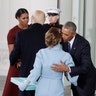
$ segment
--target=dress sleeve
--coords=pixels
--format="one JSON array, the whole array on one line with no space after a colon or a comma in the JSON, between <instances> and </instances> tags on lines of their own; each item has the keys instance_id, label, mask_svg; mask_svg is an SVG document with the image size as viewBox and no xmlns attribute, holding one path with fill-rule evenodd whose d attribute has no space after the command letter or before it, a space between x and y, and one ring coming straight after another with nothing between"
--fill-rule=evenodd
<instances>
[{"instance_id":1,"label":"dress sleeve","mask_svg":"<svg viewBox=\"0 0 96 96\"><path fill-rule=\"evenodd\" d=\"M11 30L10 29L7 36L7 40L8 46L10 44L14 44L15 38L17 36L15 36L13 31Z\"/></svg>"},{"instance_id":2,"label":"dress sleeve","mask_svg":"<svg viewBox=\"0 0 96 96\"><path fill-rule=\"evenodd\" d=\"M75 66L74 62L70 54L68 52L66 55L66 60L65 58L64 64L65 64L70 67L71 66Z\"/></svg>"}]
</instances>

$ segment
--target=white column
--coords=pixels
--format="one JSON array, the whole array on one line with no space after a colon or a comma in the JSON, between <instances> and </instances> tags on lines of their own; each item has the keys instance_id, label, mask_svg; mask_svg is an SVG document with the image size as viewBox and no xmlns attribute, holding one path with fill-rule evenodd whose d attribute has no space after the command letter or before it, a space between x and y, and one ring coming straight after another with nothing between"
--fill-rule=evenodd
<instances>
[{"instance_id":1,"label":"white column","mask_svg":"<svg viewBox=\"0 0 96 96\"><path fill-rule=\"evenodd\" d=\"M60 0L60 7L61 11L60 18L60 23L63 24L67 22L68 21L72 20L72 0ZM78 1L79 0L77 0L77 1Z\"/></svg>"},{"instance_id":2,"label":"white column","mask_svg":"<svg viewBox=\"0 0 96 96\"><path fill-rule=\"evenodd\" d=\"M86 0L86 13L85 18L86 16L85 21L85 37L90 43L91 48L91 52L92 60L95 66L96 66L96 0Z\"/></svg>"},{"instance_id":3,"label":"white column","mask_svg":"<svg viewBox=\"0 0 96 96\"><path fill-rule=\"evenodd\" d=\"M79 20L79 0L72 0L72 20L77 26L77 31L78 33Z\"/></svg>"}]
</instances>

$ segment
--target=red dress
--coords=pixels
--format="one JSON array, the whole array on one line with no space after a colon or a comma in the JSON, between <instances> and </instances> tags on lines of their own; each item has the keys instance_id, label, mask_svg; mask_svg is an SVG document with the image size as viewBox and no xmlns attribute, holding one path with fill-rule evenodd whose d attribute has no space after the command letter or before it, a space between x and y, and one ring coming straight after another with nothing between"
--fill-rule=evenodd
<instances>
[{"instance_id":1,"label":"red dress","mask_svg":"<svg viewBox=\"0 0 96 96\"><path fill-rule=\"evenodd\" d=\"M9 68L6 80L3 92L2 96L19 96L19 91L18 87L10 82L11 77L18 77L19 75L19 69L17 69L15 65L13 66L10 65ZM8 36L7 34L7 38L8 46L10 44L14 44L17 32L21 30L17 25L10 30L9 31Z\"/></svg>"}]
</instances>

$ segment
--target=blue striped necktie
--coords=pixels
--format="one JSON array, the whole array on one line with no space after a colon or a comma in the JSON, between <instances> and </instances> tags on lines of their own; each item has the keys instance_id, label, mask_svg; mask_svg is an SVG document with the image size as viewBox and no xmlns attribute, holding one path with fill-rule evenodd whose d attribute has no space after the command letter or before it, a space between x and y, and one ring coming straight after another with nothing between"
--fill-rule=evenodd
<instances>
[{"instance_id":1,"label":"blue striped necktie","mask_svg":"<svg viewBox=\"0 0 96 96\"><path fill-rule=\"evenodd\" d=\"M71 45L69 41L68 43L68 51L70 54L71 50Z\"/></svg>"}]
</instances>

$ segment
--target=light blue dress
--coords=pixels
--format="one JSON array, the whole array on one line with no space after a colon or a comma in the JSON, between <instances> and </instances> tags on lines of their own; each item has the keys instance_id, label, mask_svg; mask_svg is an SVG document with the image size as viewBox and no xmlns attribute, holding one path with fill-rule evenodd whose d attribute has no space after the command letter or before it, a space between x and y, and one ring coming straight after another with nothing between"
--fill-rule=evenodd
<instances>
[{"instance_id":1,"label":"light blue dress","mask_svg":"<svg viewBox=\"0 0 96 96\"><path fill-rule=\"evenodd\" d=\"M38 50L40 51L36 54L36 58L34 64L34 69L30 71L30 75L28 76L27 81L33 82L37 82L36 81L40 75L40 79L38 81L36 89L35 96L64 96L64 86L62 80L62 78L63 72L56 72L51 69L52 64L60 64L61 59L66 65L70 66L74 66L74 63L69 53L66 52L62 50L62 48L60 44L57 45L53 47L54 48L48 47L44 49ZM75 81L75 84L77 80L77 76L75 77L71 77L68 73L69 78L68 76L70 82L72 81L73 84Z\"/></svg>"}]
</instances>

